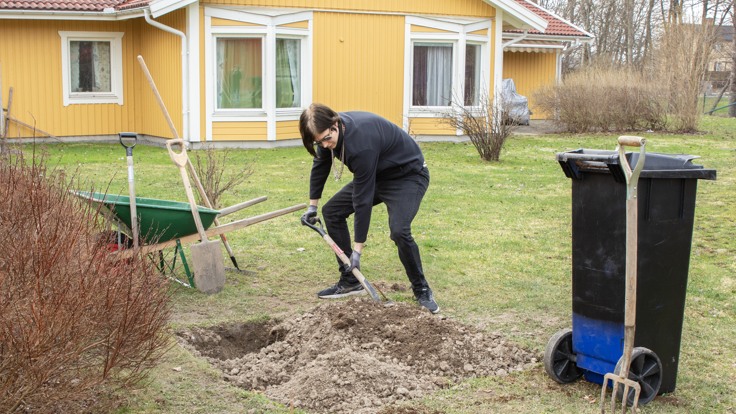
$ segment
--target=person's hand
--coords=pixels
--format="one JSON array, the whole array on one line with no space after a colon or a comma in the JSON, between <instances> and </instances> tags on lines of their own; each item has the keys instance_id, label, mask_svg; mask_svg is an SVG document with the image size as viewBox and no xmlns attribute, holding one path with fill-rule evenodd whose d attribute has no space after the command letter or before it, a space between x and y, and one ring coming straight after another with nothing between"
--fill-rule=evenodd
<instances>
[{"instance_id":1,"label":"person's hand","mask_svg":"<svg viewBox=\"0 0 736 414\"><path fill-rule=\"evenodd\" d=\"M353 250L353 251L350 258L350 265L348 269L347 268L348 272L352 272L353 269L360 269L360 263L361 253L355 250Z\"/></svg>"},{"instance_id":2,"label":"person's hand","mask_svg":"<svg viewBox=\"0 0 736 414\"><path fill-rule=\"evenodd\" d=\"M316 223L317 215L317 209L318 209L316 205L309 205L306 212L301 216L301 220L307 222L311 224L315 224Z\"/></svg>"}]
</instances>

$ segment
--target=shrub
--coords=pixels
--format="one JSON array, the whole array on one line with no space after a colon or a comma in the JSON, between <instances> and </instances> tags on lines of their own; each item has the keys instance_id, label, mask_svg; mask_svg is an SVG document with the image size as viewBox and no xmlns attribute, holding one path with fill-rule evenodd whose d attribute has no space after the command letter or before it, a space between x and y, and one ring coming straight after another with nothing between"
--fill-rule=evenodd
<instances>
[{"instance_id":1,"label":"shrub","mask_svg":"<svg viewBox=\"0 0 736 414\"><path fill-rule=\"evenodd\" d=\"M483 161L499 161L502 148L508 138L511 134L516 125L510 118L506 107L499 96L499 101L495 103L485 94L480 100L480 104L476 107L468 107L457 103L463 101L456 99L452 106L452 110L444 116L443 122L448 125L463 132L470 139Z\"/></svg>"},{"instance_id":2,"label":"shrub","mask_svg":"<svg viewBox=\"0 0 736 414\"><path fill-rule=\"evenodd\" d=\"M602 64L596 64L571 74L561 84L543 89L535 94L536 103L542 110L555 115L555 119L570 132L617 131L650 130L660 130L666 127L665 95L666 91L648 80L642 73L631 69L606 67Z\"/></svg>"},{"instance_id":3,"label":"shrub","mask_svg":"<svg viewBox=\"0 0 736 414\"><path fill-rule=\"evenodd\" d=\"M166 327L170 312L168 284L148 258L139 256L124 260L114 259L96 235L101 216L98 209L76 199L69 191L69 185L63 183L63 175L48 171L43 160L36 157L28 163L21 154L11 159L0 159L0 238L0 388L0 411L63 412L100 411L90 407L105 401L96 397L100 392L137 383L170 345Z\"/></svg>"}]
</instances>

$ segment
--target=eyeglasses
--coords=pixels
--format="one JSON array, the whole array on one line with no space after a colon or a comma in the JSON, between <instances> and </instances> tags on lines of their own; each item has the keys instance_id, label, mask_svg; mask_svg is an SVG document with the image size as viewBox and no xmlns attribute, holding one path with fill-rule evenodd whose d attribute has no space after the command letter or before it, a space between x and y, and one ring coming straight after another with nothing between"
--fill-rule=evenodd
<instances>
[{"instance_id":1,"label":"eyeglasses","mask_svg":"<svg viewBox=\"0 0 736 414\"><path fill-rule=\"evenodd\" d=\"M315 139L314 142L315 145L319 145L323 143L332 139L332 135L331 133L320 139ZM330 131L335 132L337 132L337 128L333 127L330 127Z\"/></svg>"}]
</instances>

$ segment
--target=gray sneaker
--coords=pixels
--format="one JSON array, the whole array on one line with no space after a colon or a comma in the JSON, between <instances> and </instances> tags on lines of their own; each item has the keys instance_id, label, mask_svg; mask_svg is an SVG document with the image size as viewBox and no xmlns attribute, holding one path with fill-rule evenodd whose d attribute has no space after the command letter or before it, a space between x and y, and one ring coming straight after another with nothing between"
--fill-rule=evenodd
<instances>
[{"instance_id":1,"label":"gray sneaker","mask_svg":"<svg viewBox=\"0 0 736 414\"><path fill-rule=\"evenodd\" d=\"M423 288L419 293L415 293L415 297L419 304L421 306L427 309L433 314L439 313L440 309L433 296L432 290L428 288Z\"/></svg>"},{"instance_id":2,"label":"gray sneaker","mask_svg":"<svg viewBox=\"0 0 736 414\"><path fill-rule=\"evenodd\" d=\"M336 284L317 293L317 296L322 299L333 299L345 297L355 295L361 295L367 293L363 287L359 282L355 284L349 284L341 281Z\"/></svg>"}]
</instances>

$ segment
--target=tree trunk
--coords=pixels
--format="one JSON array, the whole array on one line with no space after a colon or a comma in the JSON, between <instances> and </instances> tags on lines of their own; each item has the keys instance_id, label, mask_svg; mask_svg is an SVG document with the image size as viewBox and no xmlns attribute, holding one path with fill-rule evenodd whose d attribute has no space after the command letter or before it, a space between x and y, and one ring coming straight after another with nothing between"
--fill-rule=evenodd
<instances>
[{"instance_id":1,"label":"tree trunk","mask_svg":"<svg viewBox=\"0 0 736 414\"><path fill-rule=\"evenodd\" d=\"M731 105L729 108L729 117L736 117L736 21L733 20L736 16L736 4L732 3L731 8L731 12L732 28L733 32L732 37L732 50L731 48L732 59L730 79L730 97L729 102Z\"/></svg>"}]
</instances>

